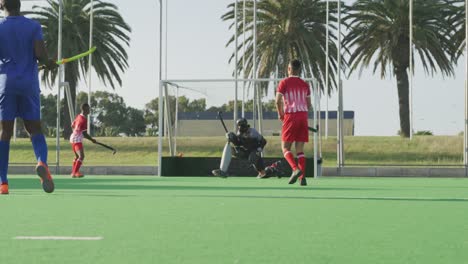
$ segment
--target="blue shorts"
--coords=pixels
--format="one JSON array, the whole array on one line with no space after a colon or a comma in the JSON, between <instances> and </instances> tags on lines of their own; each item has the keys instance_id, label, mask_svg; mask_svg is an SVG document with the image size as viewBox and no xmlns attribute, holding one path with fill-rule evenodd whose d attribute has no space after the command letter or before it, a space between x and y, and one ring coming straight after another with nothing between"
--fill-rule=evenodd
<instances>
[{"instance_id":1,"label":"blue shorts","mask_svg":"<svg viewBox=\"0 0 468 264\"><path fill-rule=\"evenodd\" d=\"M20 117L24 120L32 121L36 121L40 120L41 116L40 111L40 95L38 94L27 95L5 94L0 94L0 121L13 121L16 117Z\"/></svg>"}]
</instances>

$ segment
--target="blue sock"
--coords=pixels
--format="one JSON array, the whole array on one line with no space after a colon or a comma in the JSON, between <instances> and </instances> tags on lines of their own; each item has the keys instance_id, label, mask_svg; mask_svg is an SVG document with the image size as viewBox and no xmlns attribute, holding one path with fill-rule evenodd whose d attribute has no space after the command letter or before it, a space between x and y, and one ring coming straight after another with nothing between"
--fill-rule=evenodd
<instances>
[{"instance_id":1,"label":"blue sock","mask_svg":"<svg viewBox=\"0 0 468 264\"><path fill-rule=\"evenodd\" d=\"M45 138L43 134L36 134L31 137L31 139L34 151L36 157L38 162L42 162L46 164L47 166L47 161L48 149Z\"/></svg>"},{"instance_id":2,"label":"blue sock","mask_svg":"<svg viewBox=\"0 0 468 264\"><path fill-rule=\"evenodd\" d=\"M8 141L0 141L0 179L1 183L8 183L7 175L8 169L9 158L10 142Z\"/></svg>"}]
</instances>

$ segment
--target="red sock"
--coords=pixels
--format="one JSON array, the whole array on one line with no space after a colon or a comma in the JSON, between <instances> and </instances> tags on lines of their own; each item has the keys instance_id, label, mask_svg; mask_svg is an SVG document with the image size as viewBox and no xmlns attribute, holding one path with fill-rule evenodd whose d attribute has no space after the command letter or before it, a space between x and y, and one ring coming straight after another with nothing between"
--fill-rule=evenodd
<instances>
[{"instance_id":1,"label":"red sock","mask_svg":"<svg viewBox=\"0 0 468 264\"><path fill-rule=\"evenodd\" d=\"M286 159L290 166L293 171L297 170L297 166L293 155L291 151L285 150L283 150L284 156L285 160Z\"/></svg>"},{"instance_id":2,"label":"red sock","mask_svg":"<svg viewBox=\"0 0 468 264\"><path fill-rule=\"evenodd\" d=\"M78 173L80 168L82 164L82 160L78 159L76 162L75 171L75 173Z\"/></svg>"},{"instance_id":3,"label":"red sock","mask_svg":"<svg viewBox=\"0 0 468 264\"><path fill-rule=\"evenodd\" d=\"M73 162L72 169L72 174L75 174L76 170L76 166L77 162L78 159L75 158Z\"/></svg>"},{"instance_id":4,"label":"red sock","mask_svg":"<svg viewBox=\"0 0 468 264\"><path fill-rule=\"evenodd\" d=\"M302 171L302 175L300 175L300 178L304 177L305 173L306 165L306 161L305 156L303 152L299 152L301 153L297 153L298 162L298 166L301 171Z\"/></svg>"}]
</instances>

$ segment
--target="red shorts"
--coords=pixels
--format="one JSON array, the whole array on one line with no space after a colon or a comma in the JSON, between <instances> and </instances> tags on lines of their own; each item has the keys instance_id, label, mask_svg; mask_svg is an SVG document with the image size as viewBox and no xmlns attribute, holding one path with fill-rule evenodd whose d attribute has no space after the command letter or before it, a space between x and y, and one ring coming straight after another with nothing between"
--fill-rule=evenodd
<instances>
[{"instance_id":1,"label":"red shorts","mask_svg":"<svg viewBox=\"0 0 468 264\"><path fill-rule=\"evenodd\" d=\"M285 114L283 123L282 128L282 142L309 142L308 119L308 112L297 112L299 113Z\"/></svg>"},{"instance_id":2,"label":"red shorts","mask_svg":"<svg viewBox=\"0 0 468 264\"><path fill-rule=\"evenodd\" d=\"M72 143L72 150L75 152L81 152L79 151L83 149L83 145L82 142L78 142L80 143Z\"/></svg>"}]
</instances>

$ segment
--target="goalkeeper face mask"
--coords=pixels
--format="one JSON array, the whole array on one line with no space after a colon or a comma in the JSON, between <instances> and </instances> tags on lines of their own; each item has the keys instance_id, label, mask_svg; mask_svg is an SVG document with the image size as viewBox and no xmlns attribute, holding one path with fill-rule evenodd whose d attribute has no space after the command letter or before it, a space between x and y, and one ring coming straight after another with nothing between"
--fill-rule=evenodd
<instances>
[{"instance_id":1,"label":"goalkeeper face mask","mask_svg":"<svg viewBox=\"0 0 468 264\"><path fill-rule=\"evenodd\" d=\"M241 133L248 132L246 131L250 128L249 127L248 125L243 125L245 126L239 126L238 129Z\"/></svg>"},{"instance_id":2,"label":"goalkeeper face mask","mask_svg":"<svg viewBox=\"0 0 468 264\"><path fill-rule=\"evenodd\" d=\"M237 125L238 131L242 133L247 131L249 127L247 120L244 118L242 118L236 121Z\"/></svg>"}]
</instances>

